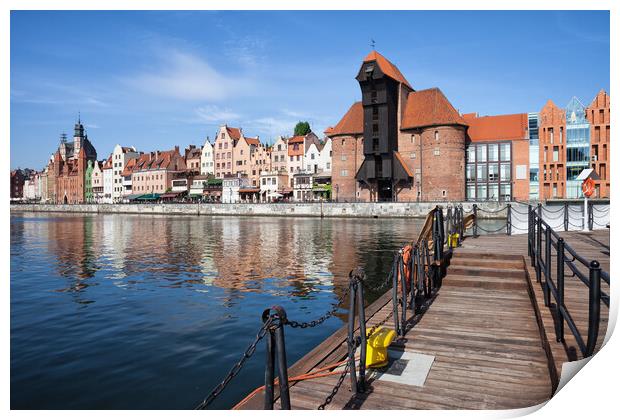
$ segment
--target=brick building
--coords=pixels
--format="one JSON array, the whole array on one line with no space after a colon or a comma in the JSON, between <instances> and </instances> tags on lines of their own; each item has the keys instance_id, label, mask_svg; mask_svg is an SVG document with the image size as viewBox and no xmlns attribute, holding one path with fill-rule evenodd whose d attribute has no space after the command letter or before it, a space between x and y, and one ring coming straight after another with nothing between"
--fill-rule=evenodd
<instances>
[{"instance_id":1,"label":"brick building","mask_svg":"<svg viewBox=\"0 0 620 420\"><path fill-rule=\"evenodd\" d=\"M601 90L587 108L575 96L570 100L565 109L560 108L550 99L539 112L539 198L543 200L559 198L573 199L582 197L580 182L575 179L583 169L593 168L601 179L595 182L595 197L608 198L610 193L609 155L610 123L610 101L607 93Z\"/></svg>"},{"instance_id":2,"label":"brick building","mask_svg":"<svg viewBox=\"0 0 620 420\"><path fill-rule=\"evenodd\" d=\"M178 174L186 172L186 165L184 157L180 154L178 145L173 150L167 151L157 151L143 154L136 158L131 158L123 171L123 177L131 176L131 190L129 191L131 195L146 194L162 194L172 189L172 182Z\"/></svg>"},{"instance_id":3,"label":"brick building","mask_svg":"<svg viewBox=\"0 0 620 420\"><path fill-rule=\"evenodd\" d=\"M465 199L465 147L467 123L438 88L415 91L396 66L374 50L364 60L356 78L362 90L362 101L354 103L337 125L330 129L328 134L332 139L332 181L335 198L340 201L360 200L364 201L461 200Z\"/></svg>"},{"instance_id":4,"label":"brick building","mask_svg":"<svg viewBox=\"0 0 620 420\"><path fill-rule=\"evenodd\" d=\"M66 135L62 135L59 147L54 156L54 161L50 164L53 168L53 172L55 191L54 203L75 204L84 203L86 198L86 183L85 178L88 165L88 161L95 161L97 158L96 150L89 140L80 119L74 126L74 136L72 142L67 142ZM51 175L48 172L48 179Z\"/></svg>"},{"instance_id":5,"label":"brick building","mask_svg":"<svg viewBox=\"0 0 620 420\"><path fill-rule=\"evenodd\" d=\"M21 169L17 169L10 172L10 199L23 199L23 190L26 177Z\"/></svg>"}]
</instances>

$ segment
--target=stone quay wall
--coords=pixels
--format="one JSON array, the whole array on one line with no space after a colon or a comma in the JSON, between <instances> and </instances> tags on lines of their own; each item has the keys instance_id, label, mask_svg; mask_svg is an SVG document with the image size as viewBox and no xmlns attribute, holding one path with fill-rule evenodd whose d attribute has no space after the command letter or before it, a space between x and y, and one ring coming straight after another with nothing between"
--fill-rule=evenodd
<instances>
[{"instance_id":1,"label":"stone quay wall","mask_svg":"<svg viewBox=\"0 0 620 420\"><path fill-rule=\"evenodd\" d=\"M32 204L10 204L11 212L52 212L75 213L128 214L192 215L221 216L285 216L308 217L343 217L366 218L396 218L415 217L424 218L432 208L439 205L445 208L449 204L453 205L457 203L439 202L419 202L387 203L368 202L362 203L324 202L326 203L315 202L311 203L261 203L223 204L219 203L183 204L179 203L161 204L156 203L142 204L76 204L72 205ZM501 219L506 218L506 203L488 202L476 203L481 211L477 212L479 218L494 218ZM463 203L465 212L471 212L474 202Z\"/></svg>"}]
</instances>

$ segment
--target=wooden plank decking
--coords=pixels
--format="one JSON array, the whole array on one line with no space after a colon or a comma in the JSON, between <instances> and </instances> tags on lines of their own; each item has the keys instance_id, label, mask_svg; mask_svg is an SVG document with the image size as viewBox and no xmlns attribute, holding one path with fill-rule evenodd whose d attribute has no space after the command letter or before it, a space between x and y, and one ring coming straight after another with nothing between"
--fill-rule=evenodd
<instances>
[{"instance_id":1,"label":"wooden plank decking","mask_svg":"<svg viewBox=\"0 0 620 420\"><path fill-rule=\"evenodd\" d=\"M578 357L571 350L571 332L566 328L566 346L555 342L553 320L550 310L542 305L542 292L527 258L527 236L490 235L466 239L462 247L455 250L441 288L424 313L409 319L409 329L405 336L392 344L391 349L435 357L423 386L406 385L381 378L370 380L366 393L351 396L348 376L327 409L503 409L527 407L544 402L551 397L561 370L561 363ZM289 377L310 372L346 358L346 326L339 330L292 366L289 370ZM291 383L290 394L293 409L316 409L336 385L337 375ZM564 235L568 243L586 258L598 258L604 270L609 270L609 256L604 253L609 243L609 231L601 231L588 234L570 233ZM574 301L576 322L582 326L587 316L587 288L567 278L567 304ZM392 309L390 291L367 308L368 327L390 317ZM263 396L261 392L238 408L245 409L261 409ZM601 327L601 343L607 324L607 312L604 306ZM391 317L384 325L394 329Z\"/></svg>"}]
</instances>

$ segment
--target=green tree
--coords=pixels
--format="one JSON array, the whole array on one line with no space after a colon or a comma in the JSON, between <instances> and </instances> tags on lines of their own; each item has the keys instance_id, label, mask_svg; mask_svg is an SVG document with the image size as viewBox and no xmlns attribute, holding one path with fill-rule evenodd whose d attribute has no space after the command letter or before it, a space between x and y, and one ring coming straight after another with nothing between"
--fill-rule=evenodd
<instances>
[{"instance_id":1,"label":"green tree","mask_svg":"<svg viewBox=\"0 0 620 420\"><path fill-rule=\"evenodd\" d=\"M301 121L296 124L296 125L294 129L294 135L297 136L302 136L307 134L311 132L310 124L306 121Z\"/></svg>"}]
</instances>

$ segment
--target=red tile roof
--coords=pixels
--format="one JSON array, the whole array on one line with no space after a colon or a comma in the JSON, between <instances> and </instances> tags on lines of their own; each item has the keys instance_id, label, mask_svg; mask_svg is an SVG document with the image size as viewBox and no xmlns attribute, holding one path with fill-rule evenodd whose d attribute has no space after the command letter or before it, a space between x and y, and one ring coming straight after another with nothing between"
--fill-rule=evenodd
<instances>
[{"instance_id":1,"label":"red tile roof","mask_svg":"<svg viewBox=\"0 0 620 420\"><path fill-rule=\"evenodd\" d=\"M289 137L288 142L289 144L294 143L303 143L305 138L305 136L294 136L290 138Z\"/></svg>"},{"instance_id":2,"label":"red tile roof","mask_svg":"<svg viewBox=\"0 0 620 420\"><path fill-rule=\"evenodd\" d=\"M239 140L240 136L241 138L241 133L239 128L227 127L226 128L226 129L230 137L234 140Z\"/></svg>"},{"instance_id":3,"label":"red tile roof","mask_svg":"<svg viewBox=\"0 0 620 420\"><path fill-rule=\"evenodd\" d=\"M468 126L468 136L473 141L510 140L527 139L528 135L527 131L528 127L528 115L524 113L522 114L515 114L477 117L470 114L464 116Z\"/></svg>"},{"instance_id":4,"label":"red tile roof","mask_svg":"<svg viewBox=\"0 0 620 420\"><path fill-rule=\"evenodd\" d=\"M468 125L451 104L439 88L431 88L425 90L409 93L407 100L406 107L403 113L401 129L406 129L423 127L441 125Z\"/></svg>"},{"instance_id":5,"label":"red tile roof","mask_svg":"<svg viewBox=\"0 0 620 420\"><path fill-rule=\"evenodd\" d=\"M257 146L259 145L259 141L258 138L253 138L245 137L246 143L250 145L253 145Z\"/></svg>"},{"instance_id":6,"label":"red tile roof","mask_svg":"<svg viewBox=\"0 0 620 420\"><path fill-rule=\"evenodd\" d=\"M342 135L363 134L363 108L361 102L355 102L338 123L331 131L331 136Z\"/></svg>"},{"instance_id":7,"label":"red tile roof","mask_svg":"<svg viewBox=\"0 0 620 420\"><path fill-rule=\"evenodd\" d=\"M393 79L402 83L408 87L413 90L411 86L396 66L379 53L373 50L372 52L367 55L364 59L364 63L372 61L376 61L377 64L383 73L389 77Z\"/></svg>"},{"instance_id":8,"label":"red tile roof","mask_svg":"<svg viewBox=\"0 0 620 420\"><path fill-rule=\"evenodd\" d=\"M334 129L334 127L333 126L329 126L331 127L327 127L324 131L324 134L328 136L332 134Z\"/></svg>"}]
</instances>

